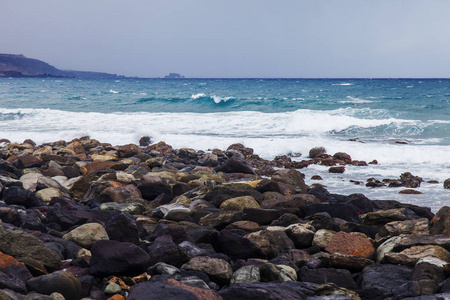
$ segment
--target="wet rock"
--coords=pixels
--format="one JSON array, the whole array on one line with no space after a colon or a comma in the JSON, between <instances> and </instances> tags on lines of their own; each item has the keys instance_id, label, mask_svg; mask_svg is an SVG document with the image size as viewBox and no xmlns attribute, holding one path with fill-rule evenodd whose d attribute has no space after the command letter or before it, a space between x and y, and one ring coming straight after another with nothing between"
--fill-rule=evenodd
<instances>
[{"instance_id":1,"label":"wet rock","mask_svg":"<svg viewBox=\"0 0 450 300\"><path fill-rule=\"evenodd\" d=\"M439 234L450 234L450 207L446 206L442 207L442 209L441 207L432 220L432 226L430 232L430 233L434 235Z\"/></svg>"},{"instance_id":2,"label":"wet rock","mask_svg":"<svg viewBox=\"0 0 450 300\"><path fill-rule=\"evenodd\" d=\"M188 270L194 270L204 272L215 282L221 285L228 284L231 278L233 272L229 263L222 259L213 258L204 256L199 256L193 258L187 263L182 266L183 269Z\"/></svg>"},{"instance_id":3,"label":"wet rock","mask_svg":"<svg viewBox=\"0 0 450 300\"><path fill-rule=\"evenodd\" d=\"M254 174L252 167L248 165L245 161L233 158L229 159L228 159L217 167L215 168L216 172L233 173L235 173Z\"/></svg>"},{"instance_id":4,"label":"wet rock","mask_svg":"<svg viewBox=\"0 0 450 300\"><path fill-rule=\"evenodd\" d=\"M253 283L260 282L261 280L260 271L260 267L256 265L248 265L240 268L234 272L229 284L249 283Z\"/></svg>"},{"instance_id":5,"label":"wet rock","mask_svg":"<svg viewBox=\"0 0 450 300\"><path fill-rule=\"evenodd\" d=\"M414 219L418 219L418 217L413 211L403 208L397 209L391 209L380 211L374 212L370 212L366 214L360 216L361 223L368 225L383 225L390 222L397 221L401 221Z\"/></svg>"},{"instance_id":6,"label":"wet rock","mask_svg":"<svg viewBox=\"0 0 450 300\"><path fill-rule=\"evenodd\" d=\"M100 210L105 211L112 211L117 210L128 213L134 215L139 215L144 214L145 210L146 212L146 207L141 203L132 202L130 203L124 203L109 202L105 203L102 203L99 207Z\"/></svg>"},{"instance_id":7,"label":"wet rock","mask_svg":"<svg viewBox=\"0 0 450 300\"><path fill-rule=\"evenodd\" d=\"M324 154L326 154L326 152L325 148L321 147L317 147L310 149L309 153L309 157L311 158L315 158L319 157Z\"/></svg>"},{"instance_id":8,"label":"wet rock","mask_svg":"<svg viewBox=\"0 0 450 300\"><path fill-rule=\"evenodd\" d=\"M107 240L100 240L95 243L91 250L92 256L90 262L90 271L92 275L101 277L111 275L126 275L130 276L141 274L147 269L149 261L149 257L147 253L136 245L130 243Z\"/></svg>"},{"instance_id":9,"label":"wet rock","mask_svg":"<svg viewBox=\"0 0 450 300\"><path fill-rule=\"evenodd\" d=\"M407 189L399 191L399 194L422 194L422 192L416 190L410 189Z\"/></svg>"},{"instance_id":10,"label":"wet rock","mask_svg":"<svg viewBox=\"0 0 450 300\"><path fill-rule=\"evenodd\" d=\"M334 158L338 160L341 160L347 163L351 163L352 160L350 155L346 153L342 152L338 152L334 154L333 157Z\"/></svg>"},{"instance_id":11,"label":"wet rock","mask_svg":"<svg viewBox=\"0 0 450 300\"><path fill-rule=\"evenodd\" d=\"M328 171L330 172L328 173L344 173L345 171L345 167L343 166L337 166L335 167L330 167Z\"/></svg>"},{"instance_id":12,"label":"wet rock","mask_svg":"<svg viewBox=\"0 0 450 300\"><path fill-rule=\"evenodd\" d=\"M142 147L146 147L150 145L152 142L152 138L149 136L145 136L141 137L139 141L139 145Z\"/></svg>"},{"instance_id":13,"label":"wet rock","mask_svg":"<svg viewBox=\"0 0 450 300\"><path fill-rule=\"evenodd\" d=\"M450 189L450 178L449 178L445 180L443 184L445 190L446 189Z\"/></svg>"},{"instance_id":14,"label":"wet rock","mask_svg":"<svg viewBox=\"0 0 450 300\"><path fill-rule=\"evenodd\" d=\"M68 272L64 271L60 271L47 275L43 275L38 277L32 278L26 282L27 289L30 291L35 291L41 294L47 295L51 295L52 293L57 292L64 296L65 299L70 300L76 300L80 299L81 291L81 284L79 280L74 276Z\"/></svg>"},{"instance_id":15,"label":"wet rock","mask_svg":"<svg viewBox=\"0 0 450 300\"><path fill-rule=\"evenodd\" d=\"M336 253L346 255L350 255L369 259L373 257L375 250L372 244L368 238L365 238L355 234L351 234L347 233L341 231L334 235L330 242L328 244L325 249L328 252L332 254Z\"/></svg>"},{"instance_id":16,"label":"wet rock","mask_svg":"<svg viewBox=\"0 0 450 300\"><path fill-rule=\"evenodd\" d=\"M401 174L400 179L402 183L402 186L410 188L415 188L420 187L421 182L423 182L423 180L421 177L415 176L408 172L404 172L406 173Z\"/></svg>"}]
</instances>

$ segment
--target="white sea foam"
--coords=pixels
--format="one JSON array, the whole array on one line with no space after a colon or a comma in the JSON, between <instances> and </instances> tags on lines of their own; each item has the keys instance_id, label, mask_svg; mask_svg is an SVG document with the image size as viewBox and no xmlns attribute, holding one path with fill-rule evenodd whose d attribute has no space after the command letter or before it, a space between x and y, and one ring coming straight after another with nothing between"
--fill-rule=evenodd
<instances>
[{"instance_id":1,"label":"white sea foam","mask_svg":"<svg viewBox=\"0 0 450 300\"><path fill-rule=\"evenodd\" d=\"M337 84L331 84L334 86L351 86L355 84L352 83L341 83Z\"/></svg>"},{"instance_id":2,"label":"white sea foam","mask_svg":"<svg viewBox=\"0 0 450 300\"><path fill-rule=\"evenodd\" d=\"M373 101L350 96L347 96L347 100L343 100L338 102L343 104L347 103L360 104L368 103L372 103Z\"/></svg>"},{"instance_id":3,"label":"white sea foam","mask_svg":"<svg viewBox=\"0 0 450 300\"><path fill-rule=\"evenodd\" d=\"M217 104L223 101L223 102L227 102L229 100L234 98L232 97L221 97L214 95L211 96L215 103Z\"/></svg>"},{"instance_id":4,"label":"white sea foam","mask_svg":"<svg viewBox=\"0 0 450 300\"><path fill-rule=\"evenodd\" d=\"M120 91L116 91L111 89L109 92L110 93L114 94L118 94L119 92Z\"/></svg>"},{"instance_id":5,"label":"white sea foam","mask_svg":"<svg viewBox=\"0 0 450 300\"><path fill-rule=\"evenodd\" d=\"M203 93L199 93L194 95L193 96L192 94L191 99L195 100L201 98L201 97L205 97L207 96Z\"/></svg>"}]
</instances>

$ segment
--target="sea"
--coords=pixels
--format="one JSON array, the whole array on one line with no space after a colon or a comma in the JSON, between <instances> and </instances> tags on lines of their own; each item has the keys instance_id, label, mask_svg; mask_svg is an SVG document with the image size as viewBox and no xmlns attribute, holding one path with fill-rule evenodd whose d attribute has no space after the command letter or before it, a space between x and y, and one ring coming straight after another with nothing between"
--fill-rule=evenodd
<instances>
[{"instance_id":1,"label":"sea","mask_svg":"<svg viewBox=\"0 0 450 300\"><path fill-rule=\"evenodd\" d=\"M450 79L136 79L130 79L2 78L0 82L0 137L17 143L31 137L37 144L86 136L116 145L138 143L141 136L151 136L155 142L164 141L176 148L187 147L199 150L226 149L230 144L241 143L254 149L255 153L268 160L280 155L292 155L294 160L307 159L309 150L314 147L324 147L328 153L346 152L355 160L377 160L379 164L362 167L347 166L344 174L330 174L326 166L316 165L301 169L307 184L321 183L332 193L347 194L362 193L372 200L394 200L429 207L435 212L441 207L450 204L450 191L443 188L443 181L450 177ZM370 188L365 186L366 180L373 177L379 180L398 178L406 171L425 180L417 190L423 193L418 195L403 195L398 192L404 188ZM322 181L311 180L311 175L321 175ZM438 184L426 183L431 180L438 180ZM351 180L362 182L356 186Z\"/></svg>"}]
</instances>

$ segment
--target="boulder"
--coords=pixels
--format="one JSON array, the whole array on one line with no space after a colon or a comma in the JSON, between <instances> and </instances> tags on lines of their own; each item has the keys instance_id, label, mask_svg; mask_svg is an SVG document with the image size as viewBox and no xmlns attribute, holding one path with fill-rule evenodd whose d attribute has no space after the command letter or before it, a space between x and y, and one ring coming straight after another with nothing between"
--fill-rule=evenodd
<instances>
[{"instance_id":1,"label":"boulder","mask_svg":"<svg viewBox=\"0 0 450 300\"><path fill-rule=\"evenodd\" d=\"M228 284L232 276L232 270L230 264L223 259L213 258L205 256L198 256L193 258L188 262L181 267L186 270L191 270L200 271L205 273L215 282L221 285Z\"/></svg>"},{"instance_id":2,"label":"boulder","mask_svg":"<svg viewBox=\"0 0 450 300\"><path fill-rule=\"evenodd\" d=\"M141 192L139 190L135 185L130 184L123 187L108 187L103 190L100 194L99 198L98 199L103 203L108 202L125 203L130 201L130 199L137 198L142 198Z\"/></svg>"},{"instance_id":3,"label":"boulder","mask_svg":"<svg viewBox=\"0 0 450 300\"><path fill-rule=\"evenodd\" d=\"M147 269L149 261L149 257L147 253L139 247L131 243L106 240L100 240L95 243L91 249L92 256L90 260L90 273L94 276L102 277L112 275L121 275L134 276L142 273Z\"/></svg>"},{"instance_id":4,"label":"boulder","mask_svg":"<svg viewBox=\"0 0 450 300\"><path fill-rule=\"evenodd\" d=\"M450 263L450 253L445 249L439 246L433 245L425 245L423 246L414 246L397 253L391 252L385 254L385 261L394 264L398 264L414 266L419 260L424 258L431 257L437 258L445 262Z\"/></svg>"},{"instance_id":5,"label":"boulder","mask_svg":"<svg viewBox=\"0 0 450 300\"><path fill-rule=\"evenodd\" d=\"M331 254L337 253L345 255L350 255L369 259L373 257L375 250L370 240L359 235L346 233L342 231L336 233L328 244L324 249Z\"/></svg>"},{"instance_id":6,"label":"boulder","mask_svg":"<svg viewBox=\"0 0 450 300\"><path fill-rule=\"evenodd\" d=\"M272 176L272 180L278 181L287 184L297 187L302 191L300 192L306 193L308 189L308 187L305 183L302 174L298 171L294 169L286 169L282 170L277 170Z\"/></svg>"},{"instance_id":7,"label":"boulder","mask_svg":"<svg viewBox=\"0 0 450 300\"><path fill-rule=\"evenodd\" d=\"M343 166L333 166L335 167L330 167L328 170L329 173L344 173L345 171L345 167Z\"/></svg>"},{"instance_id":8,"label":"boulder","mask_svg":"<svg viewBox=\"0 0 450 300\"><path fill-rule=\"evenodd\" d=\"M257 208L255 209L261 208L257 201L254 198L250 196L240 196L242 197L238 197L225 200L220 206L221 209L226 210L233 210L242 211L246 208Z\"/></svg>"},{"instance_id":9,"label":"boulder","mask_svg":"<svg viewBox=\"0 0 450 300\"><path fill-rule=\"evenodd\" d=\"M303 282L310 282L318 284L333 283L340 287L351 289L356 289L357 286L349 271L344 269L337 269L325 268L311 269L307 267L301 267L298 272L299 280Z\"/></svg>"},{"instance_id":10,"label":"boulder","mask_svg":"<svg viewBox=\"0 0 450 300\"><path fill-rule=\"evenodd\" d=\"M223 253L229 256L234 258L238 258L242 259L264 257L264 254L259 245L250 239L240 235L241 231L239 230L223 230L218 233L217 237L212 244L214 248L217 252Z\"/></svg>"},{"instance_id":11,"label":"boulder","mask_svg":"<svg viewBox=\"0 0 450 300\"><path fill-rule=\"evenodd\" d=\"M185 263L189 261L189 257L185 250L179 246L174 243L171 236L167 235L159 237L152 242L148 248L149 258L150 258L149 263L151 265L161 262L170 264L176 267L181 267Z\"/></svg>"},{"instance_id":12,"label":"boulder","mask_svg":"<svg viewBox=\"0 0 450 300\"><path fill-rule=\"evenodd\" d=\"M256 201L260 200L261 194L249 185L242 183L232 183L224 185L224 184L215 186L212 190L205 195L204 200L205 200L211 203L216 207L220 207L220 206L225 200L238 197L245 196L252 196Z\"/></svg>"},{"instance_id":13,"label":"boulder","mask_svg":"<svg viewBox=\"0 0 450 300\"><path fill-rule=\"evenodd\" d=\"M396 221L390 222L386 224L378 231L377 236L379 238L389 236L397 236L403 234L417 234L421 235L424 234L426 235L430 233L429 222L425 217L421 219L414 220Z\"/></svg>"},{"instance_id":14,"label":"boulder","mask_svg":"<svg viewBox=\"0 0 450 300\"><path fill-rule=\"evenodd\" d=\"M254 172L252 168L246 161L238 159L233 158L225 160L222 164L221 164L215 168L216 172L233 173L235 173L254 174Z\"/></svg>"},{"instance_id":15,"label":"boulder","mask_svg":"<svg viewBox=\"0 0 450 300\"><path fill-rule=\"evenodd\" d=\"M36 192L35 195L40 198L46 203L50 202L53 197L58 197L62 196L62 194L60 190L55 188L46 188Z\"/></svg>"},{"instance_id":16,"label":"boulder","mask_svg":"<svg viewBox=\"0 0 450 300\"><path fill-rule=\"evenodd\" d=\"M48 275L44 275L36 277L29 279L26 283L27 289L30 291L35 291L41 294L48 295L57 292L64 296L64 299L69 300L76 300L80 299L81 291L81 284L79 280L74 276L70 273L66 271L58 271Z\"/></svg>"},{"instance_id":17,"label":"boulder","mask_svg":"<svg viewBox=\"0 0 450 300\"><path fill-rule=\"evenodd\" d=\"M346 269L353 273L362 271L365 267L373 265L374 263L372 260L356 256L350 255L344 255L337 253L335 253L330 256L330 266L334 268L341 269Z\"/></svg>"},{"instance_id":18,"label":"boulder","mask_svg":"<svg viewBox=\"0 0 450 300\"><path fill-rule=\"evenodd\" d=\"M285 252L291 249L295 248L293 241L289 239L285 232L283 227L279 230L273 230L267 229L254 232L250 233L244 236L257 245L262 251L265 256L270 259L276 257Z\"/></svg>"},{"instance_id":19,"label":"boulder","mask_svg":"<svg viewBox=\"0 0 450 300\"><path fill-rule=\"evenodd\" d=\"M83 247L88 249L92 247L97 241L104 240L109 240L109 237L105 229L101 224L95 223L88 223L80 226L72 230L63 236L63 239L72 241Z\"/></svg>"},{"instance_id":20,"label":"boulder","mask_svg":"<svg viewBox=\"0 0 450 300\"><path fill-rule=\"evenodd\" d=\"M127 242L135 244L139 244L139 235L137 225L134 217L128 213L118 210L114 210L110 215L108 219L105 224L105 229L110 240L114 240L122 242Z\"/></svg>"},{"instance_id":21,"label":"boulder","mask_svg":"<svg viewBox=\"0 0 450 300\"><path fill-rule=\"evenodd\" d=\"M179 287L174 286L166 285L160 282L149 281L145 281L137 284L131 287L127 300L162 300L160 299L169 300L177 300L181 299L186 300L199 300L199 298L189 291Z\"/></svg>"},{"instance_id":22,"label":"boulder","mask_svg":"<svg viewBox=\"0 0 450 300\"><path fill-rule=\"evenodd\" d=\"M230 284L249 283L253 283L260 282L261 280L260 271L260 267L256 265L248 265L240 268L234 272L230 281Z\"/></svg>"},{"instance_id":23,"label":"boulder","mask_svg":"<svg viewBox=\"0 0 450 300\"><path fill-rule=\"evenodd\" d=\"M218 294L223 297L224 300L234 300L238 299L243 300L251 300L255 299L262 300L286 300L284 299L302 300L306 299L306 295L312 296L317 286L311 283L295 282L263 282L259 283L238 283L230 286L219 291Z\"/></svg>"},{"instance_id":24,"label":"boulder","mask_svg":"<svg viewBox=\"0 0 450 300\"><path fill-rule=\"evenodd\" d=\"M43 205L42 204L42 200L39 198L32 192L21 187L17 186L13 186L6 188L3 192L3 200L6 204L11 205L11 204L24 206L25 208L29 208Z\"/></svg>"},{"instance_id":25,"label":"boulder","mask_svg":"<svg viewBox=\"0 0 450 300\"><path fill-rule=\"evenodd\" d=\"M446 234L446 235L450 234L450 207L446 206L442 207L442 209L441 207L432 220L432 225L430 231L430 233L434 235L439 234Z\"/></svg>"},{"instance_id":26,"label":"boulder","mask_svg":"<svg viewBox=\"0 0 450 300\"><path fill-rule=\"evenodd\" d=\"M307 248L311 246L315 234L313 226L309 226L304 224L296 223L298 224L293 224L287 227L285 231L287 235L294 243L295 247L300 249L305 248Z\"/></svg>"},{"instance_id":27,"label":"boulder","mask_svg":"<svg viewBox=\"0 0 450 300\"><path fill-rule=\"evenodd\" d=\"M324 147L316 147L311 149L310 149L309 153L309 157L311 158L315 158L319 157L324 154L326 154L326 151Z\"/></svg>"},{"instance_id":28,"label":"boulder","mask_svg":"<svg viewBox=\"0 0 450 300\"><path fill-rule=\"evenodd\" d=\"M375 212L371 212L364 214L360 216L360 222L366 225L382 226L387 223L395 221L401 221L414 219L418 219L418 216L412 211L405 208L397 208L395 209L382 210Z\"/></svg>"},{"instance_id":29,"label":"boulder","mask_svg":"<svg viewBox=\"0 0 450 300\"><path fill-rule=\"evenodd\" d=\"M126 144L128 145L124 145L117 148L117 151L120 157L122 158L126 158L131 157L137 155L141 153L141 149L137 145L133 144Z\"/></svg>"},{"instance_id":30,"label":"boulder","mask_svg":"<svg viewBox=\"0 0 450 300\"><path fill-rule=\"evenodd\" d=\"M173 196L171 186L163 179L159 177L144 175L139 182L138 187L141 193L143 198L147 200L153 200L157 197L162 194L166 194L168 197L172 198Z\"/></svg>"},{"instance_id":31,"label":"boulder","mask_svg":"<svg viewBox=\"0 0 450 300\"><path fill-rule=\"evenodd\" d=\"M336 231L324 229L320 229L316 231L313 238L312 245L316 246L323 249L327 247L327 246L336 234Z\"/></svg>"},{"instance_id":32,"label":"boulder","mask_svg":"<svg viewBox=\"0 0 450 300\"><path fill-rule=\"evenodd\" d=\"M149 136L144 136L139 139L139 144L141 147L145 147L149 146L152 142L152 138Z\"/></svg>"},{"instance_id":33,"label":"boulder","mask_svg":"<svg viewBox=\"0 0 450 300\"><path fill-rule=\"evenodd\" d=\"M403 285L409 281L412 275L412 269L405 266L400 266L388 264L383 264L379 265L374 265L364 269L361 275L361 288L375 288L382 292L383 296L386 297L392 296L399 286Z\"/></svg>"},{"instance_id":34,"label":"boulder","mask_svg":"<svg viewBox=\"0 0 450 300\"><path fill-rule=\"evenodd\" d=\"M180 282L174 279L169 279L167 280L162 283L168 286L177 287L190 292L195 295L198 299L199 300L222 300L222 297L218 295L215 291L209 289L205 289L197 287L190 286L186 284Z\"/></svg>"}]
</instances>

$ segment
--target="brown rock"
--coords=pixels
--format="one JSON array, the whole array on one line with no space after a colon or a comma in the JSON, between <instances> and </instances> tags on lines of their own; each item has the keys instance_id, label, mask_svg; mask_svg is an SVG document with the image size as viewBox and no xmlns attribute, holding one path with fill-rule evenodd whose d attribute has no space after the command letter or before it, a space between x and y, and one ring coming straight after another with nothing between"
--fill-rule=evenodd
<instances>
[{"instance_id":1,"label":"brown rock","mask_svg":"<svg viewBox=\"0 0 450 300\"><path fill-rule=\"evenodd\" d=\"M147 136L142 136L144 137L141 137L139 141L139 145L142 147L146 147L150 145L152 142L152 141L151 137Z\"/></svg>"},{"instance_id":2,"label":"brown rock","mask_svg":"<svg viewBox=\"0 0 450 300\"><path fill-rule=\"evenodd\" d=\"M228 284L231 278L233 272L229 263L222 259L203 256L198 256L193 258L187 263L182 266L183 269L188 270L194 270L203 272L207 274L213 281L222 285L224 284Z\"/></svg>"},{"instance_id":3,"label":"brown rock","mask_svg":"<svg viewBox=\"0 0 450 300\"><path fill-rule=\"evenodd\" d=\"M3 270L7 267L11 265L25 265L14 258L15 257L0 252L0 269Z\"/></svg>"},{"instance_id":4,"label":"brown rock","mask_svg":"<svg viewBox=\"0 0 450 300\"><path fill-rule=\"evenodd\" d=\"M97 172L105 172L111 170L124 170L128 167L124 164L119 162L109 161L94 161L81 168L81 170L84 174L91 174Z\"/></svg>"},{"instance_id":5,"label":"brown rock","mask_svg":"<svg viewBox=\"0 0 450 300\"><path fill-rule=\"evenodd\" d=\"M346 153L342 152L338 152L334 154L333 157L334 158L338 160L342 160L347 162L351 162L352 160L350 155Z\"/></svg>"},{"instance_id":6,"label":"brown rock","mask_svg":"<svg viewBox=\"0 0 450 300\"><path fill-rule=\"evenodd\" d=\"M133 144L129 144L121 146L117 149L119 156L123 158L130 157L137 155L138 155L141 153L141 149L137 145Z\"/></svg>"},{"instance_id":7,"label":"brown rock","mask_svg":"<svg viewBox=\"0 0 450 300\"><path fill-rule=\"evenodd\" d=\"M422 192L416 190L410 189L407 189L399 191L399 194L422 194Z\"/></svg>"},{"instance_id":8,"label":"brown rock","mask_svg":"<svg viewBox=\"0 0 450 300\"><path fill-rule=\"evenodd\" d=\"M446 206L444 206L439 210L433 218L432 221L432 226L430 232L430 233L434 235L439 234L446 234L446 235L450 234L450 207Z\"/></svg>"},{"instance_id":9,"label":"brown rock","mask_svg":"<svg viewBox=\"0 0 450 300\"><path fill-rule=\"evenodd\" d=\"M166 156L170 154L174 154L174 151L172 147L164 142L163 143L162 141L155 144L146 147L146 149L152 151L152 150L157 151L163 156Z\"/></svg>"},{"instance_id":10,"label":"brown rock","mask_svg":"<svg viewBox=\"0 0 450 300\"><path fill-rule=\"evenodd\" d=\"M138 188L134 185L130 184L123 187L108 187L101 192L99 198L101 203L108 202L125 203L135 198L142 198L142 195Z\"/></svg>"},{"instance_id":11,"label":"brown rock","mask_svg":"<svg viewBox=\"0 0 450 300\"><path fill-rule=\"evenodd\" d=\"M272 177L272 180L278 181L284 183L297 187L298 187L302 190L301 191L305 193L308 189L308 187L305 183L302 174L298 171L294 169L287 169L283 170L277 170Z\"/></svg>"},{"instance_id":12,"label":"brown rock","mask_svg":"<svg viewBox=\"0 0 450 300\"><path fill-rule=\"evenodd\" d=\"M423 246L413 246L402 251L398 253L391 252L385 254L385 259L388 263L408 265L414 266L420 259L428 257L434 257L446 262L450 262L450 254L447 250L442 247L435 245L425 245Z\"/></svg>"},{"instance_id":13,"label":"brown rock","mask_svg":"<svg viewBox=\"0 0 450 300\"><path fill-rule=\"evenodd\" d=\"M225 230L234 229L239 229L243 230L248 233L253 232L260 230L260 226L258 223L251 221L238 221L233 223L232 223L225 227Z\"/></svg>"},{"instance_id":14,"label":"brown rock","mask_svg":"<svg viewBox=\"0 0 450 300\"><path fill-rule=\"evenodd\" d=\"M328 173L344 173L345 169L345 167L343 166L337 166L335 167L330 167L328 171L330 172Z\"/></svg>"},{"instance_id":15,"label":"brown rock","mask_svg":"<svg viewBox=\"0 0 450 300\"><path fill-rule=\"evenodd\" d=\"M223 299L222 297L212 290L204 289L197 287L190 286L182 283L176 280L171 278L163 282L163 284L167 285L181 288L190 292L196 296L199 300L219 300Z\"/></svg>"},{"instance_id":16,"label":"brown rock","mask_svg":"<svg viewBox=\"0 0 450 300\"><path fill-rule=\"evenodd\" d=\"M323 180L321 176L317 175L313 175L311 178L311 180Z\"/></svg>"},{"instance_id":17,"label":"brown rock","mask_svg":"<svg viewBox=\"0 0 450 300\"><path fill-rule=\"evenodd\" d=\"M359 257L367 258L369 259L373 257L375 250L372 244L368 238L360 237L362 236L347 233L342 231L334 235L332 239L325 249L328 252L332 254L337 253L345 255L351 255Z\"/></svg>"},{"instance_id":18,"label":"brown rock","mask_svg":"<svg viewBox=\"0 0 450 300\"><path fill-rule=\"evenodd\" d=\"M312 148L309 152L309 157L312 158L320 157L322 155L326 153L326 152L325 148L321 147L314 147L316 148Z\"/></svg>"}]
</instances>

